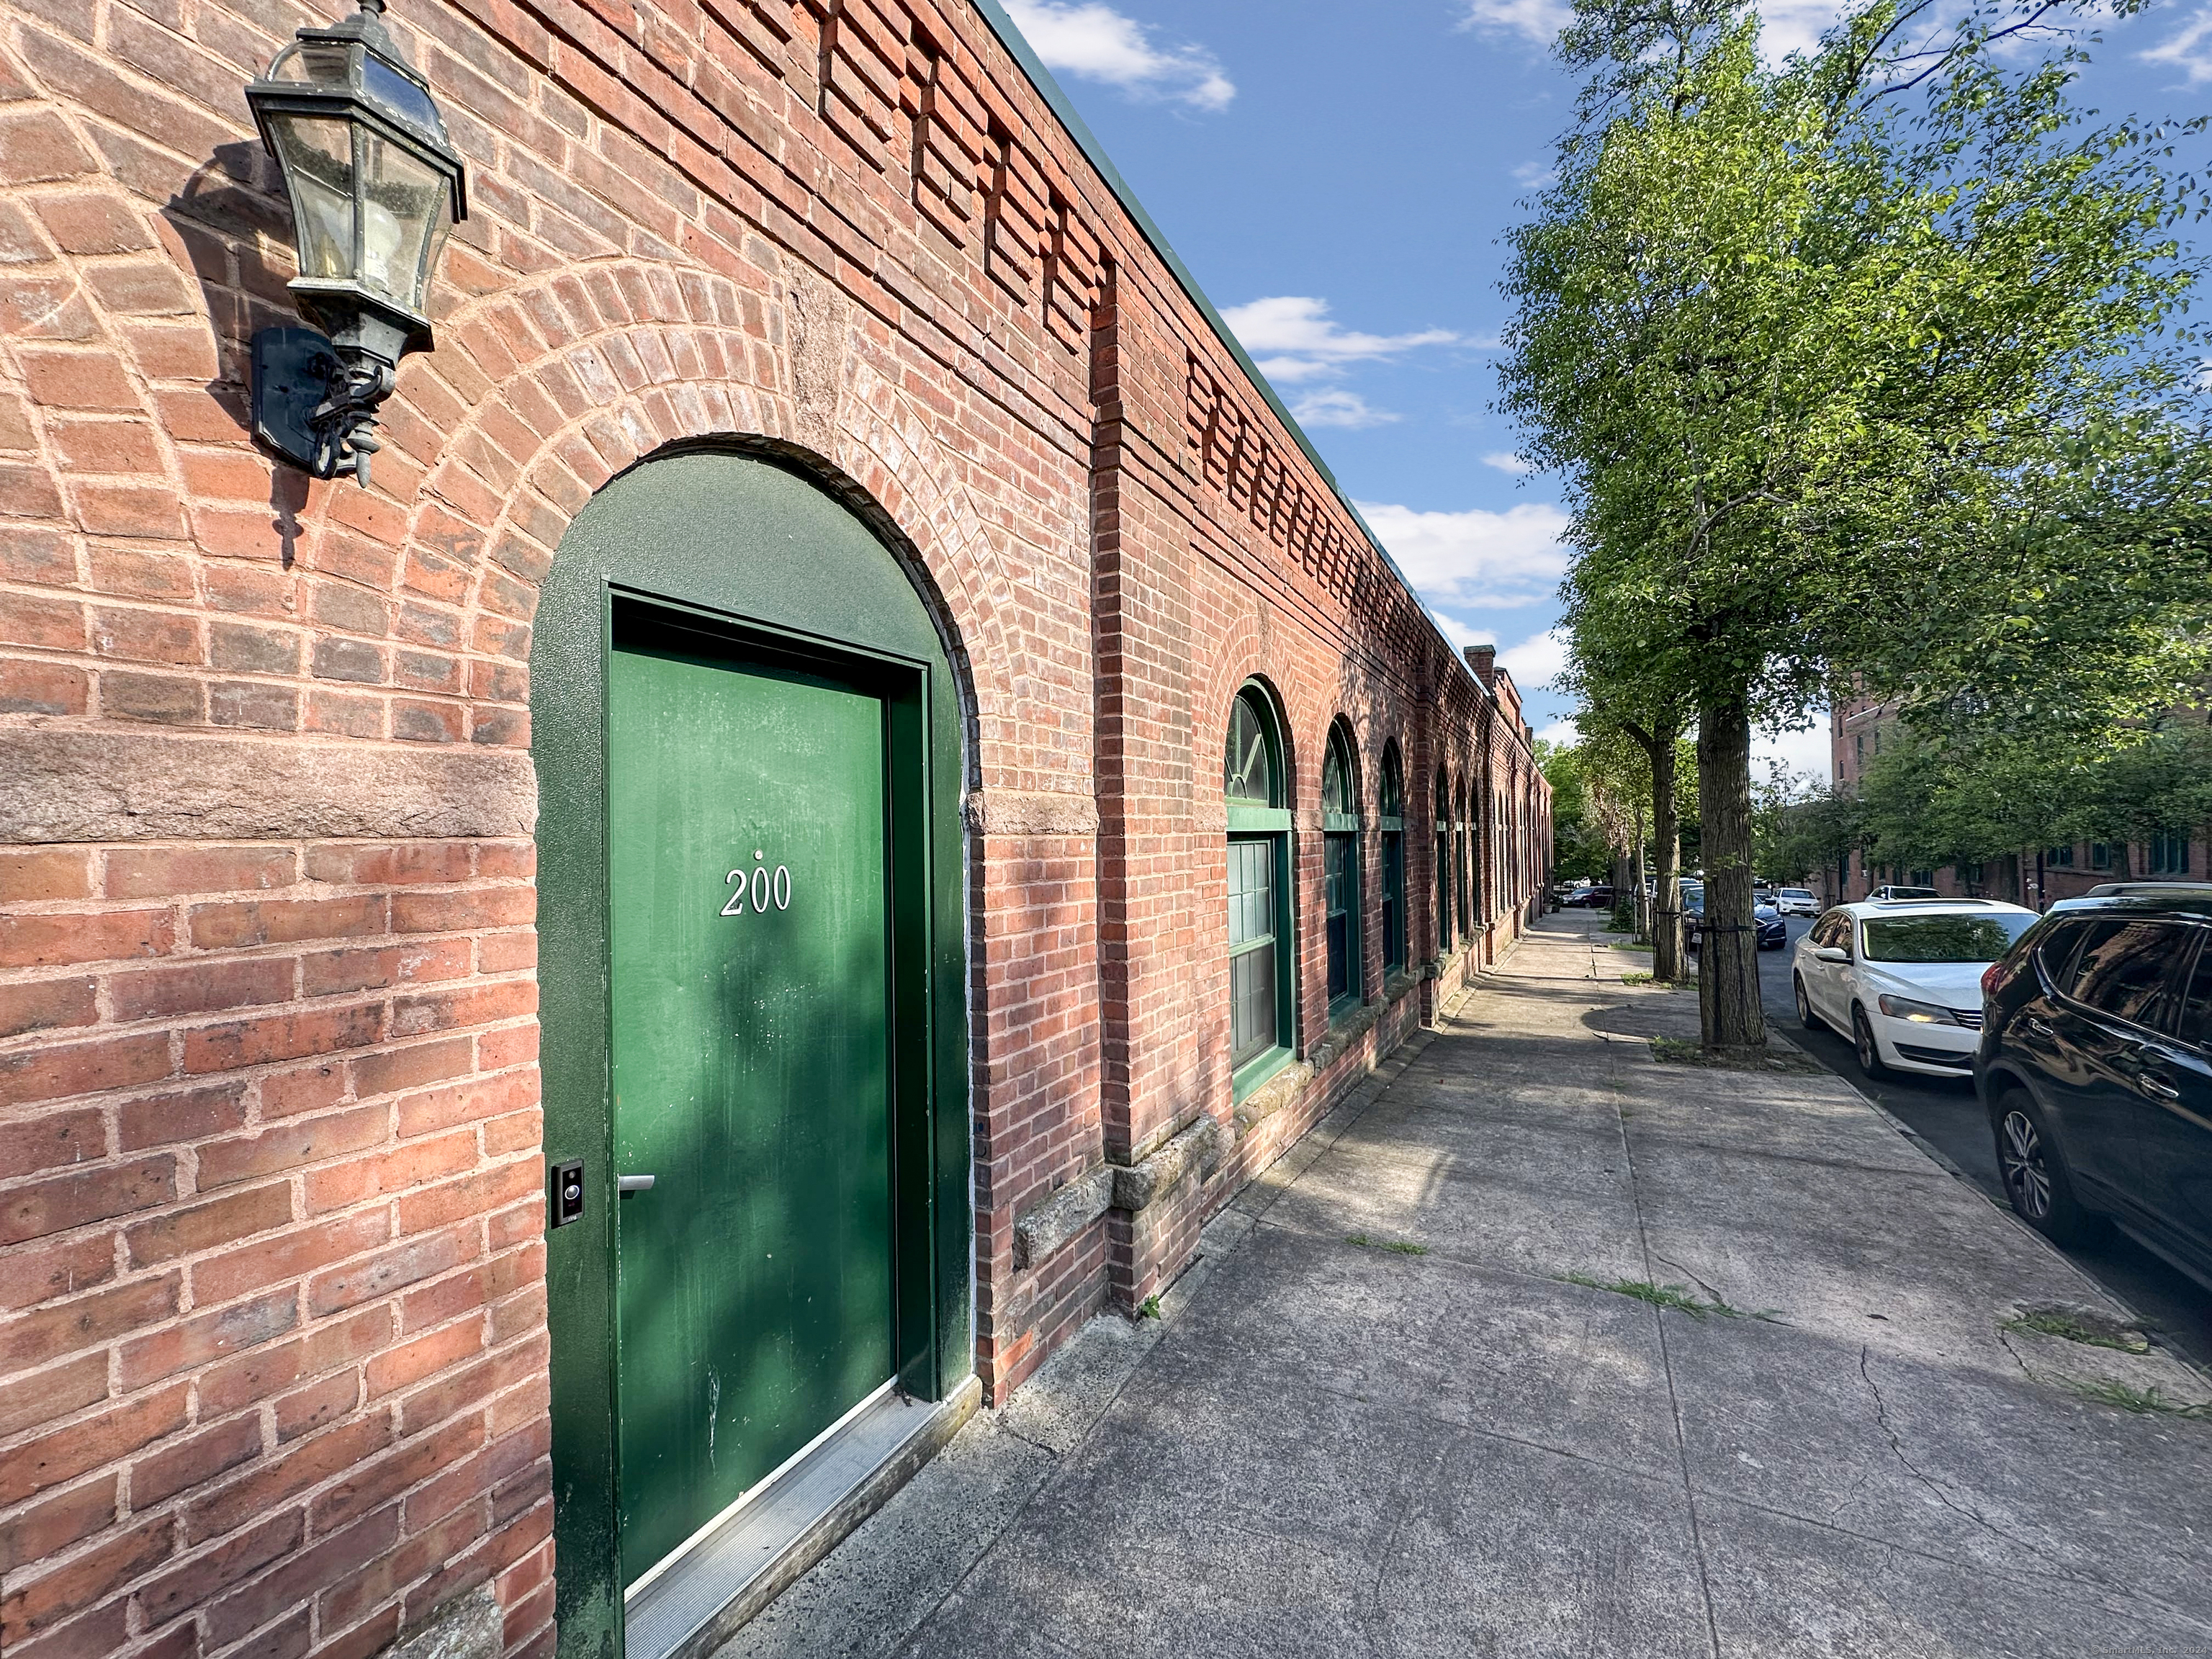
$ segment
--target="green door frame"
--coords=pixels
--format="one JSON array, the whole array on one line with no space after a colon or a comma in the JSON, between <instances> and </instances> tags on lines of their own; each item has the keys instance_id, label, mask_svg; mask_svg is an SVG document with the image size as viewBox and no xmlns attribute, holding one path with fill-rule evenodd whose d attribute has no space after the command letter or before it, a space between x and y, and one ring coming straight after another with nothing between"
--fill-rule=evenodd
<instances>
[{"instance_id":1,"label":"green door frame","mask_svg":"<svg viewBox=\"0 0 2212 1659\"><path fill-rule=\"evenodd\" d=\"M559 1644L561 1659L622 1659L615 1304L616 1208L608 1072L610 1029L605 748L607 661L617 629L677 634L747 659L812 665L883 688L892 759L887 813L892 884L895 1358L900 1387L925 1401L947 1398L973 1370L965 858L961 805L965 721L951 656L890 539L790 459L722 448L685 448L640 464L605 486L572 521L541 592L532 650L533 752L540 787L538 888L545 1159L585 1164L584 1217L547 1233Z\"/></svg>"}]
</instances>

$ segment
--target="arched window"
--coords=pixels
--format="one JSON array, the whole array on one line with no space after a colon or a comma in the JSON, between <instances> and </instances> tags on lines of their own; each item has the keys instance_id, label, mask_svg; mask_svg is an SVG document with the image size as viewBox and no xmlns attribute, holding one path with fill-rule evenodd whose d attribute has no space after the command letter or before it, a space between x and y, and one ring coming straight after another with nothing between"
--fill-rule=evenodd
<instances>
[{"instance_id":1,"label":"arched window","mask_svg":"<svg viewBox=\"0 0 2212 1659\"><path fill-rule=\"evenodd\" d=\"M1361 851L1362 824L1349 726L1341 718L1330 728L1322 770L1322 787L1327 984L1331 1017L1360 1005L1364 997L1364 956L1360 927L1363 908Z\"/></svg>"},{"instance_id":2,"label":"arched window","mask_svg":"<svg viewBox=\"0 0 2212 1659\"><path fill-rule=\"evenodd\" d=\"M1406 920L1403 780L1401 751L1395 738L1385 744L1381 768L1378 815L1381 835L1382 867L1381 921L1385 975L1404 969L1408 960Z\"/></svg>"},{"instance_id":3,"label":"arched window","mask_svg":"<svg viewBox=\"0 0 2212 1659\"><path fill-rule=\"evenodd\" d=\"M1289 854L1291 816L1286 805L1281 730L1272 700L1264 688L1252 682L1241 690L1232 706L1224 756L1224 793L1226 798L1231 1052L1235 1094L1241 1098L1289 1059L1295 1041L1295 1014L1291 987L1293 927L1291 905Z\"/></svg>"},{"instance_id":4,"label":"arched window","mask_svg":"<svg viewBox=\"0 0 2212 1659\"><path fill-rule=\"evenodd\" d=\"M1439 955L1448 954L1454 942L1451 829L1451 797L1448 775L1441 767L1437 773L1434 789L1433 817L1435 844L1434 865L1436 885L1436 947Z\"/></svg>"}]
</instances>

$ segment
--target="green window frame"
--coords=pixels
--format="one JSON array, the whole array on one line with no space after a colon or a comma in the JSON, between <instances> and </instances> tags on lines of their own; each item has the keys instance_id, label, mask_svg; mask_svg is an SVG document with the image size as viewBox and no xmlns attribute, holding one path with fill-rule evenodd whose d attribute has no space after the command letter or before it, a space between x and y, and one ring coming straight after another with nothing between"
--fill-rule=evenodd
<instances>
[{"instance_id":1,"label":"green window frame","mask_svg":"<svg viewBox=\"0 0 2212 1659\"><path fill-rule=\"evenodd\" d=\"M1473 903L1474 871L1470 861L1468 828L1468 796L1463 782L1457 792L1453 830L1454 835L1457 935L1462 938L1472 937L1474 917Z\"/></svg>"},{"instance_id":2,"label":"green window frame","mask_svg":"<svg viewBox=\"0 0 2212 1659\"><path fill-rule=\"evenodd\" d=\"M1436 776L1433 812L1435 849L1434 854L1437 949L1439 956L1450 952L1455 939L1453 925L1453 866L1450 829L1451 815L1449 784L1445 772L1440 768Z\"/></svg>"},{"instance_id":3,"label":"green window frame","mask_svg":"<svg viewBox=\"0 0 2212 1659\"><path fill-rule=\"evenodd\" d=\"M1226 805L1231 1036L1233 1097L1239 1099L1278 1072L1292 1057L1297 1040L1291 972L1296 955L1291 884L1291 816L1287 807L1281 726L1272 696L1256 680L1241 688L1232 705L1224 752L1224 784Z\"/></svg>"},{"instance_id":4,"label":"green window frame","mask_svg":"<svg viewBox=\"0 0 2212 1659\"><path fill-rule=\"evenodd\" d=\"M1403 784L1400 750L1395 738L1386 744L1382 767L1378 820L1381 834L1382 872L1380 915L1385 975L1404 970L1407 963Z\"/></svg>"},{"instance_id":5,"label":"green window frame","mask_svg":"<svg viewBox=\"0 0 2212 1659\"><path fill-rule=\"evenodd\" d=\"M2189 873L2191 838L2187 830L2167 829L2154 832L2148 841L2147 862L2148 873L2154 877L2182 876Z\"/></svg>"},{"instance_id":6,"label":"green window frame","mask_svg":"<svg viewBox=\"0 0 2212 1659\"><path fill-rule=\"evenodd\" d=\"M1363 921L1364 890L1361 843L1364 831L1348 725L1340 718L1329 731L1322 771L1324 860L1324 929L1326 980L1330 1020L1362 1006L1365 999Z\"/></svg>"}]
</instances>

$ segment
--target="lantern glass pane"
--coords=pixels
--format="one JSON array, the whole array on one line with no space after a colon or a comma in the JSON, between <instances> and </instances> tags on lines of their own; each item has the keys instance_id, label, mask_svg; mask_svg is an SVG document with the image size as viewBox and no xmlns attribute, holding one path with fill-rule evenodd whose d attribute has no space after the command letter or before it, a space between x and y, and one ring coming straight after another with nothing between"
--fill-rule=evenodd
<instances>
[{"instance_id":1,"label":"lantern glass pane","mask_svg":"<svg viewBox=\"0 0 2212 1659\"><path fill-rule=\"evenodd\" d=\"M366 97L389 114L434 133L443 135L444 126L432 97L417 82L373 54L364 54L361 69L361 88Z\"/></svg>"},{"instance_id":2,"label":"lantern glass pane","mask_svg":"<svg viewBox=\"0 0 2212 1659\"><path fill-rule=\"evenodd\" d=\"M445 176L410 151L372 132L365 137L366 177L362 197L362 254L360 282L368 291L388 297L410 312L422 313L428 255L450 212L450 186Z\"/></svg>"},{"instance_id":3,"label":"lantern glass pane","mask_svg":"<svg viewBox=\"0 0 2212 1659\"><path fill-rule=\"evenodd\" d=\"M270 79L343 87L347 80L349 48L343 44L303 42L281 54L270 68Z\"/></svg>"},{"instance_id":4,"label":"lantern glass pane","mask_svg":"<svg viewBox=\"0 0 2212 1659\"><path fill-rule=\"evenodd\" d=\"M355 181L351 125L341 118L280 113L268 121L293 198L300 275L310 278L345 281L352 276Z\"/></svg>"}]
</instances>

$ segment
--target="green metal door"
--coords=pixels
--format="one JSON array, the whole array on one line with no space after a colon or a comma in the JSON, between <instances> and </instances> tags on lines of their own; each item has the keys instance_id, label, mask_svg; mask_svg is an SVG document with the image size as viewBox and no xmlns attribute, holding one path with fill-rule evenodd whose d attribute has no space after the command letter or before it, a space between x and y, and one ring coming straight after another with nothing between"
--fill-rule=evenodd
<instances>
[{"instance_id":1,"label":"green metal door","mask_svg":"<svg viewBox=\"0 0 2212 1659\"><path fill-rule=\"evenodd\" d=\"M607 752L613 1144L618 1171L653 1182L618 1200L617 1356L621 1571L627 1586L891 1376L894 1367L890 1152L890 949L884 701L849 685L781 667L617 647L609 659Z\"/></svg>"}]
</instances>

